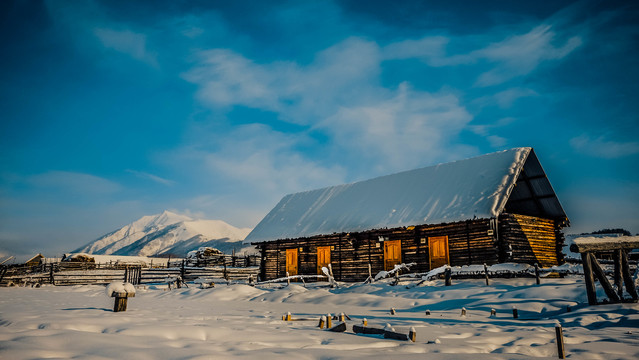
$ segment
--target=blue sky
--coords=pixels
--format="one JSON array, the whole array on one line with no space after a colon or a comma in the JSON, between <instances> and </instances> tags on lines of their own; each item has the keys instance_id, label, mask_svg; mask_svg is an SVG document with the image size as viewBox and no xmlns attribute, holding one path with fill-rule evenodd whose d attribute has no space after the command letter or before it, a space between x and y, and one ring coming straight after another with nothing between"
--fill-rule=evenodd
<instances>
[{"instance_id":1,"label":"blue sky","mask_svg":"<svg viewBox=\"0 0 639 360\"><path fill-rule=\"evenodd\" d=\"M417 1L56 1L0 1L0 208L0 254L62 253L73 249L139 217L169 209L201 218L222 219L238 227L254 227L282 196L289 193L353 181L520 146L534 147L572 223L569 234L619 226L639 233L639 98L639 5L623 1L481 2Z\"/></svg>"}]
</instances>

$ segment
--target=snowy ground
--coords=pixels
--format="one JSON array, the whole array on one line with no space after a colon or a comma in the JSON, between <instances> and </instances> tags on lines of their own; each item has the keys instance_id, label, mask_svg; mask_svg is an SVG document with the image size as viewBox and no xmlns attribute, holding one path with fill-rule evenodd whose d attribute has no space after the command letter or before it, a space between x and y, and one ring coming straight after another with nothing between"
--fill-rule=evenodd
<instances>
[{"instance_id":1,"label":"snowy ground","mask_svg":"<svg viewBox=\"0 0 639 360\"><path fill-rule=\"evenodd\" d=\"M542 285L536 286L533 279L493 280L489 287L480 280L458 280L449 288L439 280L411 289L382 282L369 285L344 285L337 290L310 284L308 288L296 284L286 287L280 284L259 288L242 285L218 285L210 289L184 288L170 291L152 286L138 288L136 297L130 299L128 312L112 313L113 299L106 297L104 286L21 288L0 288L0 359L47 359L56 358L109 359L116 358L139 359L199 359L222 358L247 359L331 359L354 358L397 359L506 359L556 358L554 327L557 321L563 325L568 359L639 359L639 304L621 304L587 307L581 278L568 279L543 279ZM390 324L399 332L407 332L411 326L417 330L417 343L412 343L352 334L352 325L361 323L363 316L368 319L369 326ZM346 333L334 333L317 329L317 322L283 322L282 317L288 310L296 317L316 317L321 314L344 312L352 317ZM512 306L518 307L520 320L512 319ZM497 309L497 318L490 318L490 308ZM460 316L461 307L467 308L467 317ZM396 315L389 315L391 306L397 309ZM568 305L572 306L572 312L565 312Z\"/></svg>"}]
</instances>

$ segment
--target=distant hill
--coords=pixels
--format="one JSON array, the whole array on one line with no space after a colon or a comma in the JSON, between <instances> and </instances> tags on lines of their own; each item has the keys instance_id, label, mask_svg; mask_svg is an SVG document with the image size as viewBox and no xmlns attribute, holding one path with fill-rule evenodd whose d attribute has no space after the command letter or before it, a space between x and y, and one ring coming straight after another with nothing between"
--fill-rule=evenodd
<instances>
[{"instance_id":1,"label":"distant hill","mask_svg":"<svg viewBox=\"0 0 639 360\"><path fill-rule=\"evenodd\" d=\"M236 253L251 253L256 252L252 246L243 245L242 241L251 230L250 228L237 228L220 220L195 220L187 216L166 211L156 215L145 216L123 227L105 235L73 251L75 253L79 252L102 255L153 256L171 255L176 256L185 256L188 251L195 250L203 246L214 247L229 254L235 249Z\"/></svg>"}]
</instances>

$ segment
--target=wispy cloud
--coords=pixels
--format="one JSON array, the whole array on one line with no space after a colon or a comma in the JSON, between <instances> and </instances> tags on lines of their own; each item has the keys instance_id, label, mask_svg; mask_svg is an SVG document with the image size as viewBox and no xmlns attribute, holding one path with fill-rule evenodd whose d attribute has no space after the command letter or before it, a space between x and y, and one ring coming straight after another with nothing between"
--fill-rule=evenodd
<instances>
[{"instance_id":1,"label":"wispy cloud","mask_svg":"<svg viewBox=\"0 0 639 360\"><path fill-rule=\"evenodd\" d=\"M476 86L488 86L500 84L513 78L531 73L544 61L562 59L582 44L582 39L578 36L571 37L561 44L555 46L557 34L550 25L539 25L526 34L513 36L471 53L470 58L481 59L498 64L495 68L480 75L476 82Z\"/></svg>"},{"instance_id":2,"label":"wispy cloud","mask_svg":"<svg viewBox=\"0 0 639 360\"><path fill-rule=\"evenodd\" d=\"M60 171L51 171L45 173L34 175L26 178L26 182L31 185L39 188L85 195L92 195L111 194L121 190L121 185L107 179L89 174L83 173Z\"/></svg>"},{"instance_id":3,"label":"wispy cloud","mask_svg":"<svg viewBox=\"0 0 639 360\"><path fill-rule=\"evenodd\" d=\"M94 32L101 42L103 46L128 55L137 60L142 61L156 67L158 66L156 55L147 49L146 40L146 35L128 30L121 30L121 31L104 28L95 28Z\"/></svg>"},{"instance_id":4,"label":"wispy cloud","mask_svg":"<svg viewBox=\"0 0 639 360\"><path fill-rule=\"evenodd\" d=\"M171 186L175 184L175 182L171 180L160 177L156 175L145 172L128 169L125 171L127 172L134 175L139 178L150 180L157 183L168 186Z\"/></svg>"},{"instance_id":5,"label":"wispy cloud","mask_svg":"<svg viewBox=\"0 0 639 360\"><path fill-rule=\"evenodd\" d=\"M639 142L628 142L609 140L602 136L596 138L592 138L588 135L584 134L570 140L570 145L576 150L594 157L610 159L623 157L632 155L639 154Z\"/></svg>"}]
</instances>

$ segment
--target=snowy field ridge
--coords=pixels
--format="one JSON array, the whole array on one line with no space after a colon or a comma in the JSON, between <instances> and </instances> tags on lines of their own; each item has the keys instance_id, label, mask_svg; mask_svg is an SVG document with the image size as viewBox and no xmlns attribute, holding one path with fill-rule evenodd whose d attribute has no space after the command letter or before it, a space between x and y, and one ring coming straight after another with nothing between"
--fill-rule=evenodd
<instances>
[{"instance_id":1,"label":"snowy field ridge","mask_svg":"<svg viewBox=\"0 0 639 360\"><path fill-rule=\"evenodd\" d=\"M193 286L168 291L165 286L141 286L136 288L136 297L129 299L127 312L112 313L114 298L107 297L103 286L54 287L46 285L40 288L0 288L0 359L70 358L95 359L208 359L215 358L277 360L285 358L306 359L557 359L554 324L563 325L566 351L569 359L639 359L639 304L616 304L588 306L582 276L560 279L544 279L541 285L535 285L535 279L493 279L488 287L482 279L457 280L449 287L443 286L443 280L429 281L417 287L390 286L391 279L368 284L340 284L339 288L331 289L324 283L258 286L217 284L214 288L200 289ZM417 333L416 343L393 340L374 335L355 335L351 326L361 324L365 317L370 327L383 327L387 324L404 334L412 327ZM282 315L288 312L295 318L319 319L320 315L345 313L350 317L345 334L318 329L316 321L282 321ZM518 308L519 318L513 320L512 307ZM496 310L497 316L490 316L491 308ZM390 308L396 309L395 316L389 313Z\"/></svg>"},{"instance_id":2,"label":"snowy field ridge","mask_svg":"<svg viewBox=\"0 0 639 360\"><path fill-rule=\"evenodd\" d=\"M105 235L72 252L105 255L154 256L165 254L175 254L183 256L189 251L202 246L212 246L229 253L234 249L239 253L250 250L247 246L242 245L241 242L251 230L247 228L237 228L220 220L196 220L184 215L177 214L169 211L165 211L160 214L143 217L119 229Z\"/></svg>"}]
</instances>

